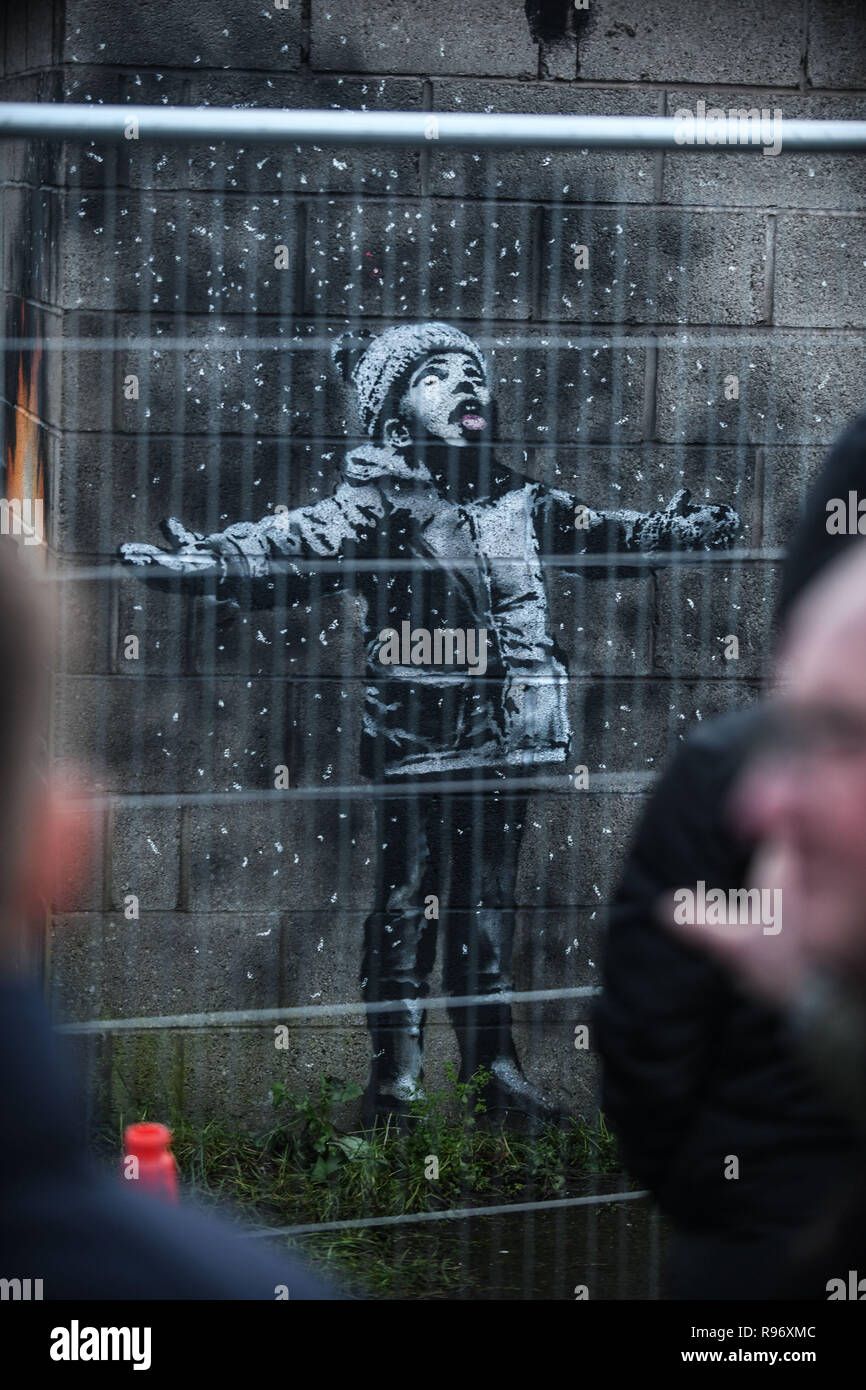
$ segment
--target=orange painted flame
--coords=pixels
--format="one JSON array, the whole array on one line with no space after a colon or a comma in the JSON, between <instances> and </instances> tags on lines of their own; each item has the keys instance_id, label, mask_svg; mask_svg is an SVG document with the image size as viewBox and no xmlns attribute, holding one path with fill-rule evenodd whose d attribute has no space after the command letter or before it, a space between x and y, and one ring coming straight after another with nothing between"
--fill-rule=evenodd
<instances>
[{"instance_id":1,"label":"orange painted flame","mask_svg":"<svg viewBox=\"0 0 866 1390\"><path fill-rule=\"evenodd\" d=\"M44 467L39 426L40 416L40 371L43 352L42 339L37 318L35 330L36 346L32 351L23 347L19 350L16 394L14 408L11 414L11 442L7 443L5 464L6 470L4 496L10 501L17 499L23 503L25 499L44 500ZM25 337L25 307L22 302L20 317L20 336Z\"/></svg>"}]
</instances>

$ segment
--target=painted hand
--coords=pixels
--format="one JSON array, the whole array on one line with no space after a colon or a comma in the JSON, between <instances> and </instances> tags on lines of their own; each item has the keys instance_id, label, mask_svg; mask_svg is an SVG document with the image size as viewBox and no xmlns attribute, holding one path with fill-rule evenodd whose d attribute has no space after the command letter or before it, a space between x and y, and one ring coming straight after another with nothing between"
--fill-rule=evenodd
<instances>
[{"instance_id":1,"label":"painted hand","mask_svg":"<svg viewBox=\"0 0 866 1390\"><path fill-rule=\"evenodd\" d=\"M710 548L724 548L731 544L740 526L740 520L736 511L727 504L692 504L689 489L681 489L672 498L662 514L670 519L671 532L681 545L702 546Z\"/></svg>"},{"instance_id":2,"label":"painted hand","mask_svg":"<svg viewBox=\"0 0 866 1390\"><path fill-rule=\"evenodd\" d=\"M144 543L124 543L118 549L123 562L137 566L155 566L181 574L197 573L220 570L222 563L207 544L204 535L187 530L177 518L169 518L161 527L173 549L168 550Z\"/></svg>"}]
</instances>

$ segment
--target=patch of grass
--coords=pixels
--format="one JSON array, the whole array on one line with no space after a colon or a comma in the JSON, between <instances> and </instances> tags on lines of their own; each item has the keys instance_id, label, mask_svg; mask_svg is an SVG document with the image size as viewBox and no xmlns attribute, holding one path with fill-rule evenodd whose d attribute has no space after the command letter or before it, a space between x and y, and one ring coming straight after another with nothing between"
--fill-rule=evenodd
<instances>
[{"instance_id":1,"label":"patch of grass","mask_svg":"<svg viewBox=\"0 0 866 1390\"><path fill-rule=\"evenodd\" d=\"M357 1231L323 1232L285 1241L286 1245L304 1263L317 1269L324 1278L351 1295L386 1299L405 1298L444 1299L464 1295L474 1281L454 1252L452 1241L442 1241L442 1231L415 1226L406 1228L374 1228Z\"/></svg>"},{"instance_id":2,"label":"patch of grass","mask_svg":"<svg viewBox=\"0 0 866 1390\"><path fill-rule=\"evenodd\" d=\"M342 1132L334 1111L360 1095L360 1087L325 1076L316 1098L296 1097L279 1084L273 1089L273 1125L261 1134L232 1129L218 1122L196 1127L182 1118L172 1121L173 1147L186 1190L202 1205L219 1203L260 1224L279 1226L445 1210L452 1208L568 1196L575 1185L585 1191L585 1176L621 1170L615 1142L602 1117L592 1122L577 1118L532 1135L517 1133L489 1120L482 1094L490 1075L480 1068L469 1082L460 1082L452 1066L444 1087L412 1105L412 1118L405 1126L389 1119L366 1132ZM290 1242L328 1273L373 1296L443 1296L466 1285L466 1273L427 1226L315 1233ZM117 1156L118 1138L102 1133L98 1147ZM144 1115L122 1118L122 1126Z\"/></svg>"}]
</instances>

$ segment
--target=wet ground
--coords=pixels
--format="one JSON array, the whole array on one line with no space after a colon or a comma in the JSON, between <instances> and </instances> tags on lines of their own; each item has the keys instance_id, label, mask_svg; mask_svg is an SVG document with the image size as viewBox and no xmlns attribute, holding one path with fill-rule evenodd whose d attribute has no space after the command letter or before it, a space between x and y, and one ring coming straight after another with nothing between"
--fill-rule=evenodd
<instances>
[{"instance_id":1,"label":"wet ground","mask_svg":"<svg viewBox=\"0 0 866 1390\"><path fill-rule=\"evenodd\" d=\"M597 1300L658 1298L663 1254L661 1225L647 1200L513 1216L475 1218L465 1222L446 1224L459 1227L438 1234L443 1255L450 1249L467 1270L472 1297L486 1299L573 1300L579 1296Z\"/></svg>"},{"instance_id":2,"label":"wet ground","mask_svg":"<svg viewBox=\"0 0 866 1390\"><path fill-rule=\"evenodd\" d=\"M365 1239L374 1238L377 1261L385 1261L391 1276L386 1287L367 1290L374 1296L399 1299L549 1300L650 1300L662 1297L667 1232L662 1218L647 1198L513 1214L495 1214L396 1226L365 1233ZM594 1193L624 1191L630 1184L620 1176L611 1175L595 1182ZM314 1246L328 1237L314 1236ZM303 1258L303 1238L297 1251ZM585 1195L570 1189L569 1196Z\"/></svg>"},{"instance_id":3,"label":"wet ground","mask_svg":"<svg viewBox=\"0 0 866 1390\"><path fill-rule=\"evenodd\" d=\"M664 1232L648 1201L635 1201L507 1216L496 1215L439 1223L429 1235L435 1247L432 1263L444 1260L465 1272L464 1296L484 1300L575 1300L578 1296L593 1299L652 1299L660 1296ZM447 1296L461 1297L459 1289L452 1289ZM402 1237L412 1240L407 1230Z\"/></svg>"}]
</instances>

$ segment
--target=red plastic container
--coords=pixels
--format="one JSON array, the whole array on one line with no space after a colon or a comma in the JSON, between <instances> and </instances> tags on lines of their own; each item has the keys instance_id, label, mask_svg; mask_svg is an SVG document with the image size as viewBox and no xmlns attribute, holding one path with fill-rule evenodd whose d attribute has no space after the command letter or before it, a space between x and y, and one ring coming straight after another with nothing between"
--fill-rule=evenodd
<instances>
[{"instance_id":1,"label":"red plastic container","mask_svg":"<svg viewBox=\"0 0 866 1390\"><path fill-rule=\"evenodd\" d=\"M176 1160L170 1150L172 1135L167 1126L157 1123L143 1122L127 1127L124 1132L124 1154L122 1164L122 1174L127 1181L137 1181L144 1190L165 1200L175 1203L179 1202L179 1184Z\"/></svg>"}]
</instances>

